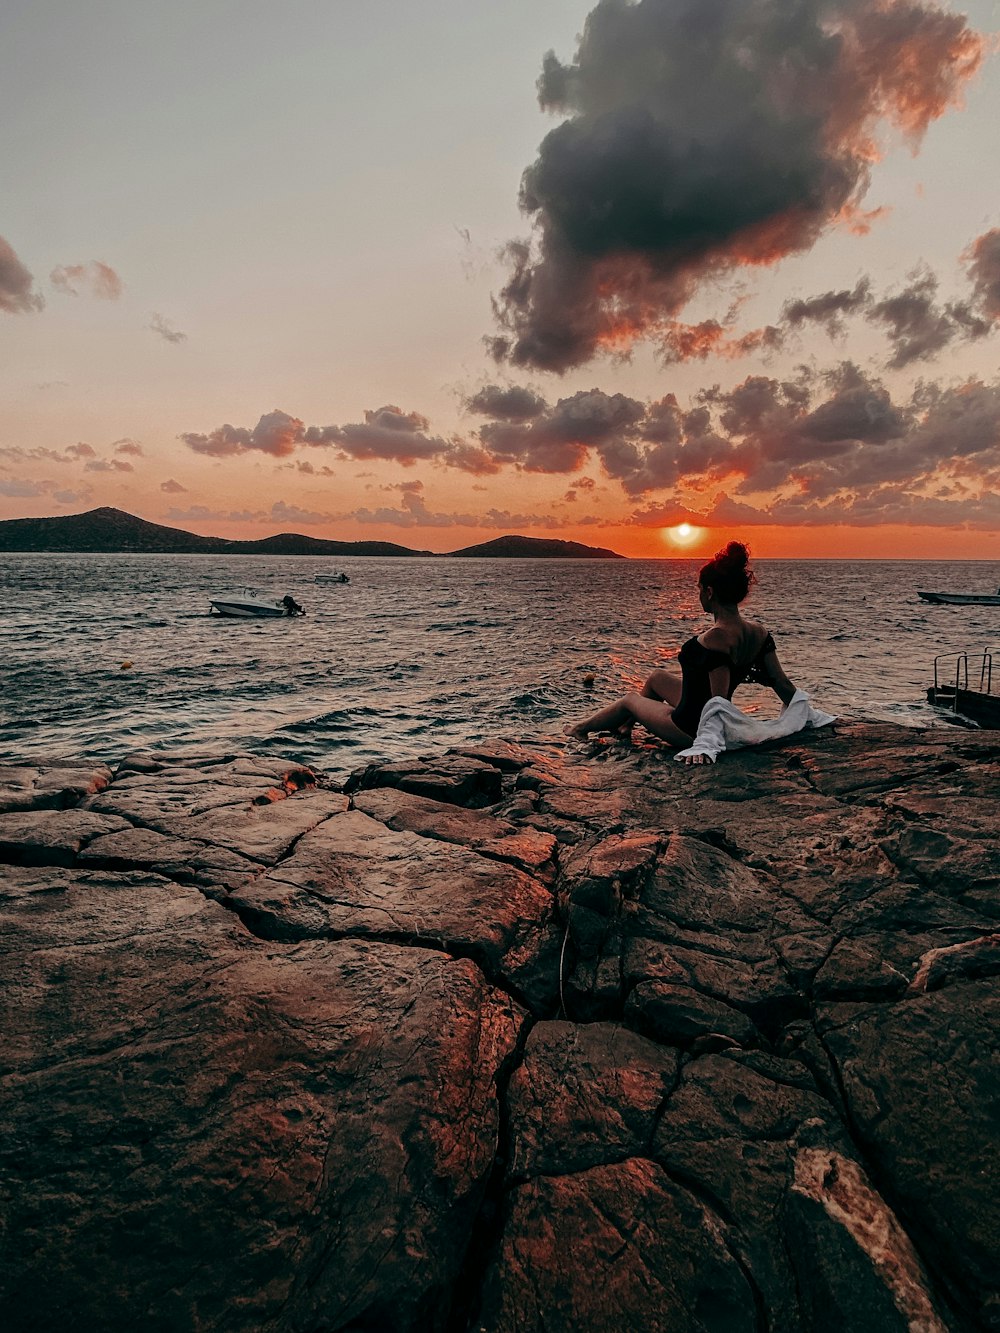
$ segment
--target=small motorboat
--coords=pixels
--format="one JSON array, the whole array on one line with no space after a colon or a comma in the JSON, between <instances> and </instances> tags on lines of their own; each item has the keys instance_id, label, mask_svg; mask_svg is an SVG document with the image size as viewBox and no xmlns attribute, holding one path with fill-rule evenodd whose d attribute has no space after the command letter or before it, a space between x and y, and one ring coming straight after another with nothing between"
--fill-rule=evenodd
<instances>
[{"instance_id":1,"label":"small motorboat","mask_svg":"<svg viewBox=\"0 0 1000 1333\"><path fill-rule=\"evenodd\" d=\"M1000 694L995 693L993 674L994 650L988 648L982 653L945 654L934 659L934 683L927 691L928 702L936 707L949 712L954 719L989 729L1000 729Z\"/></svg>"},{"instance_id":2,"label":"small motorboat","mask_svg":"<svg viewBox=\"0 0 1000 1333\"><path fill-rule=\"evenodd\" d=\"M1000 606L1000 589L996 595L968 593L954 593L918 590L918 596L928 603L948 605L993 605Z\"/></svg>"},{"instance_id":3,"label":"small motorboat","mask_svg":"<svg viewBox=\"0 0 1000 1333\"><path fill-rule=\"evenodd\" d=\"M345 572L333 572L316 574L314 582L319 583L347 584L350 580L349 577Z\"/></svg>"},{"instance_id":4,"label":"small motorboat","mask_svg":"<svg viewBox=\"0 0 1000 1333\"><path fill-rule=\"evenodd\" d=\"M288 594L279 599L268 598L259 594L255 589L247 587L242 592L219 596L211 599L212 614L229 617L246 618L276 618L305 615L304 609Z\"/></svg>"}]
</instances>

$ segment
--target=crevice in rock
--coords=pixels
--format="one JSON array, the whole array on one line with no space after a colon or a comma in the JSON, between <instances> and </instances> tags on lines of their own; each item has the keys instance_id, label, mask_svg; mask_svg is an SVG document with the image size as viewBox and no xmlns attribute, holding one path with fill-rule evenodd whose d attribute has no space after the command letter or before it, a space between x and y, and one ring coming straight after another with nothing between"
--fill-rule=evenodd
<instances>
[{"instance_id":1,"label":"crevice in rock","mask_svg":"<svg viewBox=\"0 0 1000 1333\"><path fill-rule=\"evenodd\" d=\"M519 1033L515 1048L497 1070L496 1080L498 1111L497 1148L479 1207L471 1225L469 1243L453 1287L452 1301L444 1333L470 1333L478 1326L486 1280L496 1265L506 1221L505 1199L510 1189L506 1171L511 1158L513 1136L508 1095L511 1078L523 1062L527 1042L536 1021L529 1013Z\"/></svg>"},{"instance_id":2,"label":"crevice in rock","mask_svg":"<svg viewBox=\"0 0 1000 1333\"><path fill-rule=\"evenodd\" d=\"M366 945L383 944L435 952L473 963L491 986L501 991L526 1012L537 1017L549 1017L549 1014L537 1014L531 999L494 965L485 949L439 936L422 935L419 931L385 930L360 933L348 931L325 930L314 932L295 930L268 929L267 919L256 911L225 897L218 900L224 908L234 914L252 936L266 943L339 942L346 941Z\"/></svg>"},{"instance_id":3,"label":"crevice in rock","mask_svg":"<svg viewBox=\"0 0 1000 1333\"><path fill-rule=\"evenodd\" d=\"M747 1260L741 1254L730 1233L738 1229L738 1224L723 1202L698 1178L676 1167L667 1169L661 1161L656 1163L672 1182L692 1195L705 1210L716 1220L716 1230L727 1252L742 1274L750 1291L754 1305L754 1320L757 1333L772 1333L764 1295Z\"/></svg>"}]
</instances>

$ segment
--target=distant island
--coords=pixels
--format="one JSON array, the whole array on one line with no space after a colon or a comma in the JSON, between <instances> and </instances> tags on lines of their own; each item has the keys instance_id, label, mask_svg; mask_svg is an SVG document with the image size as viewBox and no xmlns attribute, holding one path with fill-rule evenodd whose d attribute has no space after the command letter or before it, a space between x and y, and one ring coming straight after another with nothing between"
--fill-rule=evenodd
<instances>
[{"instance_id":1,"label":"distant island","mask_svg":"<svg viewBox=\"0 0 1000 1333\"><path fill-rule=\"evenodd\" d=\"M348 542L315 538L295 533L283 533L256 540L234 540L217 537L204 537L179 529L153 523L112 507L101 507L84 513L60 517L0 520L0 552L156 553L173 554L255 554L268 555L429 557L438 553L380 541ZM506 536L450 553L446 556L496 558L565 558L626 559L614 551L570 541L516 536Z\"/></svg>"}]
</instances>

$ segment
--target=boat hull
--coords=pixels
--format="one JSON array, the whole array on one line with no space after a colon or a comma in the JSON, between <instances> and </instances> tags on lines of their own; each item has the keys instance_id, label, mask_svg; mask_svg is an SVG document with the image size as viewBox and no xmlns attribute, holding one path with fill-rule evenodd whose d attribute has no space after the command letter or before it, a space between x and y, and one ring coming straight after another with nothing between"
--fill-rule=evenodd
<instances>
[{"instance_id":1,"label":"boat hull","mask_svg":"<svg viewBox=\"0 0 1000 1333\"><path fill-rule=\"evenodd\" d=\"M928 702L935 706L972 721L984 728L1000 730L1000 697L990 694L947 686L945 687L930 687L927 692Z\"/></svg>"},{"instance_id":2,"label":"boat hull","mask_svg":"<svg viewBox=\"0 0 1000 1333\"><path fill-rule=\"evenodd\" d=\"M951 605L991 605L1000 606L1000 595L951 593L918 590L918 596L926 602L934 604Z\"/></svg>"},{"instance_id":3,"label":"boat hull","mask_svg":"<svg viewBox=\"0 0 1000 1333\"><path fill-rule=\"evenodd\" d=\"M263 603L251 604L213 599L211 603L216 615L234 618L250 618L263 619L286 618L288 613L285 607L279 604L271 604Z\"/></svg>"}]
</instances>

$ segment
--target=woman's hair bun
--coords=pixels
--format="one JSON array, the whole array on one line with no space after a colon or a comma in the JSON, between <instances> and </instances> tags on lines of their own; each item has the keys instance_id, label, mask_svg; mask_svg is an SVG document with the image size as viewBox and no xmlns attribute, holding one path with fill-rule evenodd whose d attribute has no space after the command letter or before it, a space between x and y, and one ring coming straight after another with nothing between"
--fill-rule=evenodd
<instances>
[{"instance_id":1,"label":"woman's hair bun","mask_svg":"<svg viewBox=\"0 0 1000 1333\"><path fill-rule=\"evenodd\" d=\"M724 564L744 569L748 566L750 553L746 545L737 541L730 541L727 546L716 553L713 559L713 563Z\"/></svg>"}]
</instances>

